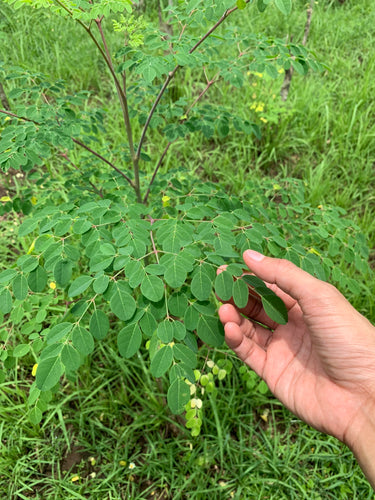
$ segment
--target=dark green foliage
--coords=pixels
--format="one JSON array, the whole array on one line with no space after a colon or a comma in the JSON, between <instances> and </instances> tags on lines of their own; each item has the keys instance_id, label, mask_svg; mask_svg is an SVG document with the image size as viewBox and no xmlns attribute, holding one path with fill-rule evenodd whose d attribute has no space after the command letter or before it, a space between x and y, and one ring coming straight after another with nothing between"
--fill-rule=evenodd
<instances>
[{"instance_id":1,"label":"dark green foliage","mask_svg":"<svg viewBox=\"0 0 375 500\"><path fill-rule=\"evenodd\" d=\"M212 85L222 84L237 89L247 84L248 73L264 72L273 77L292 66L304 76L310 67L320 72L324 67L306 48L269 35L243 32L222 22L235 12L258 8L262 13L269 1L236 4L223 0L208 5L193 1L169 6L169 15L177 31L167 39L155 25L133 16L118 15L114 28L125 35L126 43L108 50L101 17L131 9L128 0L82 3L78 10L71 0L48 2L31 0L31 6L50 8L53 13L72 18L96 45L116 89L126 137L114 148L106 131L105 113L88 106L89 92L78 92L69 96L62 81L51 83L45 76L19 68L0 68L8 88L12 111L1 110L0 165L5 172L12 168L26 172L48 192L35 206L18 207L30 214L20 225L17 237L31 245L12 268L0 272L0 312L16 324L30 317L24 343L6 350L1 359L7 369L18 358L32 352L39 361L29 400L31 421L38 424L45 409L43 395L53 391L64 374L70 381L97 343L114 336L121 356L128 360L140 350L148 350L151 375L169 379L168 404L174 413L191 412L186 418L194 436L199 433L201 400L193 397L200 379L198 357L203 342L214 348L223 348L224 332L217 315L218 299L231 300L240 308L246 305L250 286L258 295L271 320L286 324L287 314L284 304L262 281L250 276L242 276L242 252L248 248L286 258L322 279L331 279L356 291L359 284L341 274L334 261L342 253L347 262L366 273L368 250L358 228L344 218L344 211L331 207L315 208L305 201L303 183L289 178L280 185L248 181L249 201L231 196L215 184L198 182L190 170L179 167L162 176L159 170L172 142L196 133L219 141L237 131L261 139L260 127L251 120L246 111L214 106L203 99ZM167 90L176 73L187 70L193 73L200 91L193 96L173 96ZM224 359L223 366L215 365L201 384L209 394L215 392L214 375L221 381L231 369ZM158 131L166 146L160 158L152 158L152 145L145 146L149 126ZM40 166L56 159L63 164L63 189ZM290 13L291 0L275 0L274 4L284 16ZM224 42L227 50L225 59L220 49ZM140 137L133 132L141 128Z\"/></svg>"}]
</instances>

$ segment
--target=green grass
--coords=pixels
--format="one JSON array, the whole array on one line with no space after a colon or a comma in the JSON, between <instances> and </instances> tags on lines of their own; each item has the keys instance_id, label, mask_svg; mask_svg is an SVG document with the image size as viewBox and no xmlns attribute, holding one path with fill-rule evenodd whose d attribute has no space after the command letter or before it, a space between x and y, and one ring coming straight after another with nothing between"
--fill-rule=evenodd
<instances>
[{"instance_id":1,"label":"green grass","mask_svg":"<svg viewBox=\"0 0 375 500\"><path fill-rule=\"evenodd\" d=\"M12 499L182 499L323 499L373 499L374 495L352 455L345 446L301 423L268 394L262 395L258 389L246 390L238 374L239 361L229 378L220 384L217 396L204 399L204 421L200 437L192 438L179 419L170 415L165 405L163 383L159 387L145 369L144 353L127 362L117 355L113 337L107 344L96 349L95 354L80 371L77 382L66 382L62 391L56 394L41 425L33 426L26 419L26 396L32 380L31 371L35 360L30 356L23 357L0 388L0 497ZM237 133L224 140L206 140L196 135L172 147L163 169L188 163L195 175L216 180L232 191L252 199L245 182L252 176L295 176L305 180L310 201L314 204L332 204L344 207L368 237L370 249L375 247L375 197L373 193L375 170L374 70L375 12L367 0L339 2L323 0L315 5L308 44L332 69L322 75L294 76L289 96L280 123L263 127L263 137L260 143ZM0 57L8 64L24 65L67 81L70 89L92 89L99 94L93 105L106 105L111 138L120 143L122 133L116 129L119 119L118 109L109 98L110 87L100 71L102 65L95 50L88 43L82 58L81 37L71 24L57 21L40 11L21 9L15 14L7 5L1 5ZM272 83L260 78L239 92L223 87L213 87L213 98L256 118L251 106L253 93L266 104L266 113L272 110L272 93L278 94L282 79ZM296 42L302 38L305 19L299 8L287 23L270 8L264 15L237 16L242 28L256 30L266 25L280 36L293 35ZM2 220L1 260L8 263L16 257L17 243L12 241L13 216ZM374 304L366 302L362 296L349 297L355 306L371 318L375 318ZM160 152L161 137L153 132L149 152ZM182 74L177 80L183 91L190 91L195 86ZM62 182L57 166L48 166ZM362 285L373 291L374 280ZM19 188L13 185L10 192L17 193Z\"/></svg>"},{"instance_id":2,"label":"green grass","mask_svg":"<svg viewBox=\"0 0 375 500\"><path fill-rule=\"evenodd\" d=\"M149 380L141 358L126 363L108 346L98 350L90 365L81 370L78 384L66 384L63 396L58 396L41 428L30 425L23 414L24 402L22 390L27 373L20 373L19 383L3 385L1 410L3 452L0 459L1 472L0 491L3 498L60 499L64 498L143 499L154 498L193 499L218 498L257 499L262 498L283 499L300 499L373 498L371 490L349 451L334 439L320 434L298 421L273 399L255 392L244 394L240 379L235 373L221 387L216 397L205 400L205 415L202 433L198 438L192 438L177 419L168 415L158 388L154 381ZM268 409L267 422L263 421L264 411ZM128 469L131 462L135 464L134 470ZM79 481L71 482L74 476L79 476Z\"/></svg>"}]
</instances>

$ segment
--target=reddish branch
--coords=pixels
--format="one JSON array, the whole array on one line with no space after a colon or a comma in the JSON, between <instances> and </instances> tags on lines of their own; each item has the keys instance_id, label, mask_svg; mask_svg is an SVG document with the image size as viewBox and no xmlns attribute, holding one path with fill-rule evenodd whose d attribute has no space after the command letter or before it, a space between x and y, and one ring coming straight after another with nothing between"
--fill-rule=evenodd
<instances>
[{"instance_id":1,"label":"reddish branch","mask_svg":"<svg viewBox=\"0 0 375 500\"><path fill-rule=\"evenodd\" d=\"M163 152L156 166L151 179L146 193L143 200L143 203L146 204L150 191L152 185L160 168L168 150L171 145L176 140L168 142L168 143ZM186 117L191 110L195 105L205 94L208 90L218 79L218 72L213 79L209 80L207 78L207 85L194 101L189 107L184 115Z\"/></svg>"},{"instance_id":2,"label":"reddish branch","mask_svg":"<svg viewBox=\"0 0 375 500\"><path fill-rule=\"evenodd\" d=\"M89 147L80 141L72 137L70 138L74 143L90 152L92 154L107 164L113 169L126 179L129 184L134 188L132 180L123 172L112 163L101 155L93 150ZM33 123L38 126L42 125L41 124L31 119L25 117L19 116L9 111L4 110L0 109L0 113L2 113L15 118L25 121Z\"/></svg>"},{"instance_id":3,"label":"reddish branch","mask_svg":"<svg viewBox=\"0 0 375 500\"><path fill-rule=\"evenodd\" d=\"M287 100L294 71L293 65L289 67L285 72L284 80L280 92L281 98L284 102ZM304 33L302 44L304 46L306 45L310 30L311 24L312 13L313 13L314 0L310 0L310 5L307 11L307 16Z\"/></svg>"},{"instance_id":4,"label":"reddish branch","mask_svg":"<svg viewBox=\"0 0 375 500\"><path fill-rule=\"evenodd\" d=\"M156 108L160 101L164 93L170 82L173 78L175 74L180 67L178 64L168 75L150 111L144 126L138 146L136 155L139 159L143 145L148 127ZM189 54L193 53L223 22L228 16L238 9L238 7L234 7L231 9L226 10L222 16L207 32L189 51ZM246 4L251 0L245 0Z\"/></svg>"}]
</instances>

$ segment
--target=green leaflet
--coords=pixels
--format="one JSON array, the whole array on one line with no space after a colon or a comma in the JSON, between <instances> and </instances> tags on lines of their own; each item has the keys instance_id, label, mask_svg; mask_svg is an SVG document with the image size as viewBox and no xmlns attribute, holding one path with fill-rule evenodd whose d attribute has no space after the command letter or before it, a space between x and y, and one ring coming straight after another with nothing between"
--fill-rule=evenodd
<instances>
[{"instance_id":1,"label":"green leaflet","mask_svg":"<svg viewBox=\"0 0 375 500\"><path fill-rule=\"evenodd\" d=\"M81 362L81 357L78 351L71 345L69 344L65 344L61 352L61 360L65 367L67 371L75 372L80 366Z\"/></svg>"},{"instance_id":2,"label":"green leaflet","mask_svg":"<svg viewBox=\"0 0 375 500\"><path fill-rule=\"evenodd\" d=\"M166 344L172 341L174 332L173 322L168 320L166 320L158 324L157 331L157 335L161 342Z\"/></svg>"},{"instance_id":3,"label":"green leaflet","mask_svg":"<svg viewBox=\"0 0 375 500\"><path fill-rule=\"evenodd\" d=\"M28 418L31 423L35 425L39 424L41 421L43 416L42 411L37 407L33 407L28 414Z\"/></svg>"},{"instance_id":4,"label":"green leaflet","mask_svg":"<svg viewBox=\"0 0 375 500\"><path fill-rule=\"evenodd\" d=\"M288 321L288 313L285 305L283 301L275 294L268 294L262 296L262 304L266 313L271 319L277 323L282 324L286 324Z\"/></svg>"},{"instance_id":5,"label":"green leaflet","mask_svg":"<svg viewBox=\"0 0 375 500\"><path fill-rule=\"evenodd\" d=\"M291 11L292 7L292 0L274 0L276 7L285 15L289 15Z\"/></svg>"},{"instance_id":6,"label":"green leaflet","mask_svg":"<svg viewBox=\"0 0 375 500\"><path fill-rule=\"evenodd\" d=\"M25 220L20 226L18 231L18 235L21 237L25 236L30 233L34 231L37 227L39 223L38 219L28 218L30 219Z\"/></svg>"},{"instance_id":7,"label":"green leaflet","mask_svg":"<svg viewBox=\"0 0 375 500\"><path fill-rule=\"evenodd\" d=\"M134 299L130 294L125 291L120 287L118 287L114 293L111 298L110 303L110 307L113 313L121 320L126 321L132 317L136 309L136 303Z\"/></svg>"},{"instance_id":8,"label":"green leaflet","mask_svg":"<svg viewBox=\"0 0 375 500\"><path fill-rule=\"evenodd\" d=\"M235 304L238 308L244 308L247 304L249 296L249 293L248 288L246 284L243 280L239 279L237 279L233 284L233 300Z\"/></svg>"},{"instance_id":9,"label":"green leaflet","mask_svg":"<svg viewBox=\"0 0 375 500\"><path fill-rule=\"evenodd\" d=\"M185 337L187 333L185 325L182 322L178 321L174 321L173 324L173 336L175 340L183 340Z\"/></svg>"},{"instance_id":10,"label":"green leaflet","mask_svg":"<svg viewBox=\"0 0 375 500\"><path fill-rule=\"evenodd\" d=\"M73 323L65 322L56 325L47 333L46 338L47 345L53 344L57 342L58 342L69 334L73 327Z\"/></svg>"},{"instance_id":11,"label":"green leaflet","mask_svg":"<svg viewBox=\"0 0 375 500\"><path fill-rule=\"evenodd\" d=\"M197 327L197 334L201 340L211 346L215 347L219 347L223 344L224 338L224 332L223 327L219 319L215 317L211 316L207 316L201 315L198 322Z\"/></svg>"},{"instance_id":12,"label":"green leaflet","mask_svg":"<svg viewBox=\"0 0 375 500\"><path fill-rule=\"evenodd\" d=\"M28 291L28 283L26 279L23 274L18 274L14 279L12 283L13 295L14 293L15 298L19 300L23 300L27 297Z\"/></svg>"},{"instance_id":13,"label":"green leaflet","mask_svg":"<svg viewBox=\"0 0 375 500\"><path fill-rule=\"evenodd\" d=\"M91 284L93 280L94 279L90 276L82 275L75 279L70 286L68 290L68 296L73 297L74 297L83 293Z\"/></svg>"},{"instance_id":14,"label":"green leaflet","mask_svg":"<svg viewBox=\"0 0 375 500\"><path fill-rule=\"evenodd\" d=\"M178 317L183 317L188 306L188 301L186 296L184 293L178 292L179 293L175 293L169 297L168 302L168 307L170 314L171 314Z\"/></svg>"},{"instance_id":15,"label":"green leaflet","mask_svg":"<svg viewBox=\"0 0 375 500\"><path fill-rule=\"evenodd\" d=\"M140 261L136 260L133 260L128 262L125 266L125 273L129 280L129 284L131 288L134 288L140 285L145 275L145 271Z\"/></svg>"},{"instance_id":16,"label":"green leaflet","mask_svg":"<svg viewBox=\"0 0 375 500\"><path fill-rule=\"evenodd\" d=\"M218 298L224 301L228 300L232 297L233 293L233 278L231 274L227 271L223 271L215 277L215 293L217 294Z\"/></svg>"},{"instance_id":17,"label":"green leaflet","mask_svg":"<svg viewBox=\"0 0 375 500\"><path fill-rule=\"evenodd\" d=\"M21 257L17 260L17 263L20 267L22 271L26 273L32 271L37 267L39 263L39 259L37 257L33 256L27 256L29 255Z\"/></svg>"},{"instance_id":18,"label":"green leaflet","mask_svg":"<svg viewBox=\"0 0 375 500\"><path fill-rule=\"evenodd\" d=\"M288 320L288 313L285 305L283 301L271 290L264 284L264 282L255 276L249 275L245 275L240 278L243 280L253 288L260 295L262 302L263 307L266 313L271 319L277 323L282 324L286 324Z\"/></svg>"},{"instance_id":19,"label":"green leaflet","mask_svg":"<svg viewBox=\"0 0 375 500\"><path fill-rule=\"evenodd\" d=\"M13 302L11 294L7 288L4 288L4 289L0 291L0 310L3 314L7 314L11 311L13 303Z\"/></svg>"},{"instance_id":20,"label":"green leaflet","mask_svg":"<svg viewBox=\"0 0 375 500\"><path fill-rule=\"evenodd\" d=\"M187 271L179 260L177 255L176 258L170 261L166 270L164 274L164 278L166 282L170 287L174 288L178 288L182 286L185 281L187 277Z\"/></svg>"},{"instance_id":21,"label":"green leaflet","mask_svg":"<svg viewBox=\"0 0 375 500\"><path fill-rule=\"evenodd\" d=\"M92 227L92 223L86 219L84 218L79 218L73 225L72 227L73 233L78 234L82 234L88 231Z\"/></svg>"},{"instance_id":22,"label":"green leaflet","mask_svg":"<svg viewBox=\"0 0 375 500\"><path fill-rule=\"evenodd\" d=\"M132 324L127 326L120 331L117 338L118 348L121 355L126 358L130 358L137 352L141 345L142 339L142 334L140 329L137 323Z\"/></svg>"},{"instance_id":23,"label":"green leaflet","mask_svg":"<svg viewBox=\"0 0 375 500\"><path fill-rule=\"evenodd\" d=\"M99 276L94 280L93 287L95 293L100 294L104 293L107 289L109 282L109 277L110 276L102 274L104 275Z\"/></svg>"},{"instance_id":24,"label":"green leaflet","mask_svg":"<svg viewBox=\"0 0 375 500\"><path fill-rule=\"evenodd\" d=\"M197 326L199 319L199 313L193 305L189 305L186 310L184 316L184 323L187 329L191 331L195 330Z\"/></svg>"},{"instance_id":25,"label":"green leaflet","mask_svg":"<svg viewBox=\"0 0 375 500\"><path fill-rule=\"evenodd\" d=\"M181 414L184 410L185 405L187 404L190 398L190 391L189 387L184 380L180 378L176 378L171 384L168 390L167 395L167 399L168 405L170 409L173 414Z\"/></svg>"},{"instance_id":26,"label":"green leaflet","mask_svg":"<svg viewBox=\"0 0 375 500\"><path fill-rule=\"evenodd\" d=\"M147 274L158 275L163 275L165 271L165 267L159 264L150 264L145 267L145 272L149 273Z\"/></svg>"},{"instance_id":27,"label":"green leaflet","mask_svg":"<svg viewBox=\"0 0 375 500\"><path fill-rule=\"evenodd\" d=\"M245 9L247 4L246 4L245 0L237 0L236 3L237 8L240 10L241 10Z\"/></svg>"},{"instance_id":28,"label":"green leaflet","mask_svg":"<svg viewBox=\"0 0 375 500\"><path fill-rule=\"evenodd\" d=\"M42 266L38 265L32 272L30 272L28 279L28 285L31 291L36 292L42 292L47 284L48 278L47 272L45 270Z\"/></svg>"},{"instance_id":29,"label":"green leaflet","mask_svg":"<svg viewBox=\"0 0 375 500\"><path fill-rule=\"evenodd\" d=\"M150 367L151 374L156 377L160 377L165 374L167 370L168 370L172 363L173 357L173 353L172 348L168 345L167 345L160 348L156 353L152 359Z\"/></svg>"},{"instance_id":30,"label":"green leaflet","mask_svg":"<svg viewBox=\"0 0 375 500\"><path fill-rule=\"evenodd\" d=\"M146 336L151 337L157 328L157 323L153 315L147 311L146 311L139 323L142 330L142 331Z\"/></svg>"},{"instance_id":31,"label":"green leaflet","mask_svg":"<svg viewBox=\"0 0 375 500\"><path fill-rule=\"evenodd\" d=\"M179 360L187 366L192 369L195 369L197 364L197 357L195 353L187 346L183 344L175 344L173 347L173 353L175 358Z\"/></svg>"},{"instance_id":32,"label":"green leaflet","mask_svg":"<svg viewBox=\"0 0 375 500\"><path fill-rule=\"evenodd\" d=\"M42 391L47 391L55 386L64 372L64 367L61 361L60 356L54 357L48 357L40 361L37 368L36 375L36 387Z\"/></svg>"},{"instance_id":33,"label":"green leaflet","mask_svg":"<svg viewBox=\"0 0 375 500\"><path fill-rule=\"evenodd\" d=\"M56 264L53 271L55 282L64 288L69 282L71 278L72 274L72 264L70 260L66 259L60 259Z\"/></svg>"},{"instance_id":34,"label":"green leaflet","mask_svg":"<svg viewBox=\"0 0 375 500\"><path fill-rule=\"evenodd\" d=\"M90 319L89 329L94 338L98 340L101 340L105 338L109 330L109 320L106 314L102 310L96 309Z\"/></svg>"},{"instance_id":35,"label":"green leaflet","mask_svg":"<svg viewBox=\"0 0 375 500\"><path fill-rule=\"evenodd\" d=\"M141 283L141 287L140 288L143 295L149 300L153 302L157 302L163 298L164 294L164 286L163 282L159 277L151 275L145 274L145 275Z\"/></svg>"},{"instance_id":36,"label":"green leaflet","mask_svg":"<svg viewBox=\"0 0 375 500\"><path fill-rule=\"evenodd\" d=\"M13 278L17 275L17 271L13 269L7 269L1 272L0 273L0 285L6 285L10 283Z\"/></svg>"},{"instance_id":37,"label":"green leaflet","mask_svg":"<svg viewBox=\"0 0 375 500\"><path fill-rule=\"evenodd\" d=\"M92 336L90 332L84 328L80 326L76 326L73 330L71 336L72 334L72 341L73 345L77 350L79 352L83 355L87 355L91 353L94 349L94 341Z\"/></svg>"},{"instance_id":38,"label":"green leaflet","mask_svg":"<svg viewBox=\"0 0 375 500\"><path fill-rule=\"evenodd\" d=\"M203 266L199 266L196 273L195 273L191 283L191 291L194 296L199 300L204 300L208 299L211 293L212 287L212 280L204 270Z\"/></svg>"},{"instance_id":39,"label":"green leaflet","mask_svg":"<svg viewBox=\"0 0 375 500\"><path fill-rule=\"evenodd\" d=\"M18 344L15 348L13 352L13 356L16 357L22 357L26 355L30 351L31 347L31 345L29 344Z\"/></svg>"}]
</instances>

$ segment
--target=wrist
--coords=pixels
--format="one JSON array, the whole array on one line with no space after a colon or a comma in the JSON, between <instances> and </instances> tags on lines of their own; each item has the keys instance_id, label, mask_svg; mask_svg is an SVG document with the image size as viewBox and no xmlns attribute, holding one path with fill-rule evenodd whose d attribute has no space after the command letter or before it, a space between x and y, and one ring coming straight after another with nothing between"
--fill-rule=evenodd
<instances>
[{"instance_id":1,"label":"wrist","mask_svg":"<svg viewBox=\"0 0 375 500\"><path fill-rule=\"evenodd\" d=\"M367 402L362 406L355 420L348 429L345 436L344 442L352 451L365 475L373 488L375 490L375 398L369 398Z\"/></svg>"}]
</instances>

